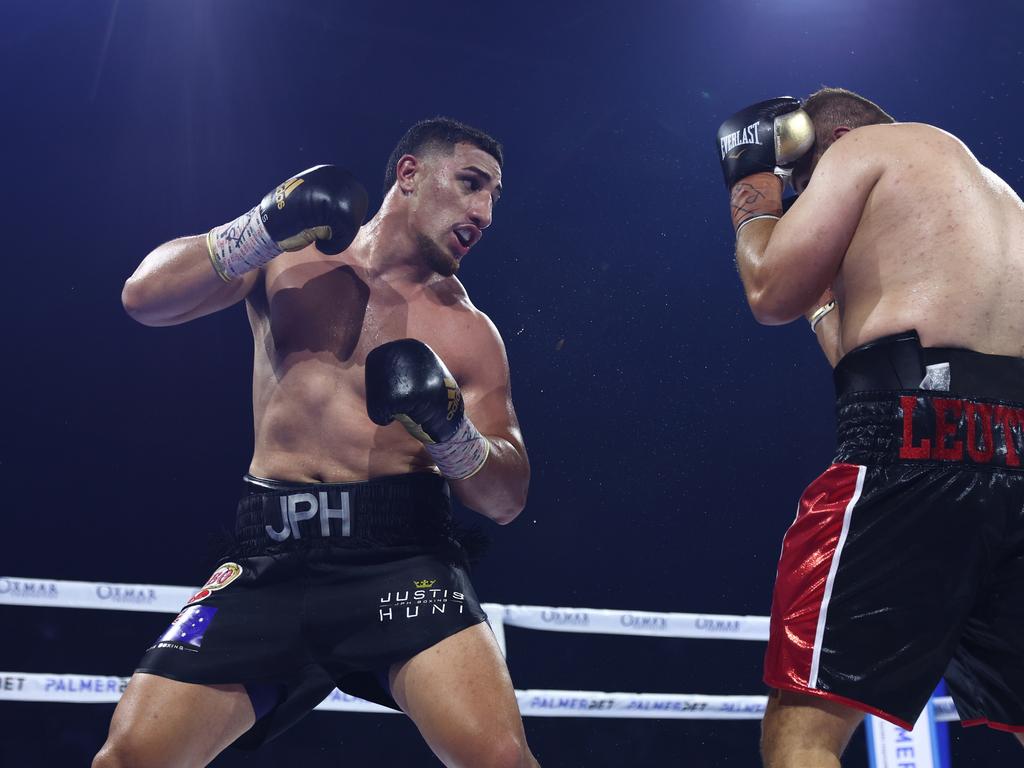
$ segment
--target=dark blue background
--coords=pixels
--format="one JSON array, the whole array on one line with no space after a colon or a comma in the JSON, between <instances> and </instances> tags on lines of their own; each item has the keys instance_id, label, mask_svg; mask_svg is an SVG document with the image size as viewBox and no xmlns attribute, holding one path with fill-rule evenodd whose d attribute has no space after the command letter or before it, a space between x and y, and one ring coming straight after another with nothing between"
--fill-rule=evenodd
<instances>
[{"instance_id":1,"label":"dark blue background","mask_svg":"<svg viewBox=\"0 0 1024 768\"><path fill-rule=\"evenodd\" d=\"M744 0L685 2L436 2L8 0L0 6L4 264L0 298L4 335L2 475L5 492L0 574L99 581L198 584L210 570L210 532L228 523L251 449L250 340L241 306L178 328L150 329L131 322L120 307L120 285L150 248L177 235L200 233L239 214L282 178L321 161L345 165L366 181L377 205L386 156L410 122L435 114L449 114L493 133L506 144L505 191L491 230L460 273L476 304L493 318L508 345L515 399L534 468L529 507L512 526L492 531L495 544L474 578L483 600L520 604L766 614L780 541L801 490L828 462L833 435L830 372L805 324L763 329L749 315L734 267L727 203L712 141L720 120L749 102L785 93L803 96L825 83L859 90L902 120L929 121L955 133L1019 192L1024 186L1019 139L1024 8L1015 2ZM760 694L761 644L565 635L509 630L510 664L517 688ZM757 723L530 718L526 732L544 766L756 766ZM0 669L126 675L169 618L156 614L5 608L0 611ZM406 718L316 713L256 756L227 753L216 765L413 766L436 764ZM0 704L0 764L23 766L85 765L104 737L112 706ZM951 730L956 766L1010 765L1022 757L1011 736L956 727ZM848 764L866 766L862 735L857 734Z\"/></svg>"}]
</instances>

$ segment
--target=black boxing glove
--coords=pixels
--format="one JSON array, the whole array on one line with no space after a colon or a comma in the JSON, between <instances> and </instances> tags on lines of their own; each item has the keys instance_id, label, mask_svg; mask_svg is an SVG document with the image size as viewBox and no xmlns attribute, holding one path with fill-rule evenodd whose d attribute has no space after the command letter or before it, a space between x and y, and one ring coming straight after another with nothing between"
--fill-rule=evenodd
<instances>
[{"instance_id":1,"label":"black boxing glove","mask_svg":"<svg viewBox=\"0 0 1024 768\"><path fill-rule=\"evenodd\" d=\"M808 114L802 110L800 100L790 97L781 97L760 102L736 113L721 124L717 134L721 165L726 185L730 189L740 180L751 175L764 172L773 173L787 180L796 161L810 150L814 143L814 126Z\"/></svg>"},{"instance_id":2,"label":"black boxing glove","mask_svg":"<svg viewBox=\"0 0 1024 768\"><path fill-rule=\"evenodd\" d=\"M399 421L412 436L422 442L444 476L453 479L466 479L480 470L489 455L489 441L483 437L465 414L463 399L457 383L442 361L429 346L415 339L403 339L379 345L367 355L365 370L366 403L368 416L377 425L386 426L395 420Z\"/></svg>"},{"instance_id":3,"label":"black boxing glove","mask_svg":"<svg viewBox=\"0 0 1024 768\"><path fill-rule=\"evenodd\" d=\"M226 281L262 266L284 251L298 251L314 242L322 253L334 255L346 249L356 236L366 214L368 203L366 190L350 173L334 165L319 165L297 174L269 192L257 206L233 221L213 229L207 235L208 252L215 270Z\"/></svg>"}]
</instances>

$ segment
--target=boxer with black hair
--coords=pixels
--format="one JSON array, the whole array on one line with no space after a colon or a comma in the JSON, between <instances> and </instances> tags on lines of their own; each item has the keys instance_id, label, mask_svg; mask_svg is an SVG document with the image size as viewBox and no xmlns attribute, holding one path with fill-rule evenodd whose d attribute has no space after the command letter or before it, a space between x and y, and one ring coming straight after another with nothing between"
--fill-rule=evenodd
<instances>
[{"instance_id":1,"label":"boxer with black hair","mask_svg":"<svg viewBox=\"0 0 1024 768\"><path fill-rule=\"evenodd\" d=\"M155 248L126 282L122 297L127 313L146 325L176 325L245 301L254 340L253 398L256 443L236 515L236 547L144 656L115 711L106 743L93 766L205 765L230 744L255 748L293 724L337 688L408 713L437 757L447 766L534 767L508 670L468 577L468 555L453 530L450 495L499 525L511 522L525 506L530 468L512 400L505 347L493 323L471 303L455 272L490 224L502 186L502 146L487 134L446 117L416 123L402 139L387 165L385 198L379 211L366 223L367 193L352 175L334 166L316 166L283 182L244 215L201 236L181 238Z\"/></svg>"},{"instance_id":2,"label":"boxer with black hair","mask_svg":"<svg viewBox=\"0 0 1024 768\"><path fill-rule=\"evenodd\" d=\"M806 489L784 541L773 598L764 680L774 689L763 721L762 756L767 768L833 768L866 711L909 729L944 675L963 721L1024 735L1024 300L1024 203L1005 182L981 164L958 138L930 125L897 122L870 100L847 90L826 87L802 102L787 97L760 103L725 121L719 133L720 159L731 198L737 264L750 307L757 321L773 326L807 316L835 370L839 443L831 466ZM800 197L783 216L781 195L787 178Z\"/></svg>"}]
</instances>

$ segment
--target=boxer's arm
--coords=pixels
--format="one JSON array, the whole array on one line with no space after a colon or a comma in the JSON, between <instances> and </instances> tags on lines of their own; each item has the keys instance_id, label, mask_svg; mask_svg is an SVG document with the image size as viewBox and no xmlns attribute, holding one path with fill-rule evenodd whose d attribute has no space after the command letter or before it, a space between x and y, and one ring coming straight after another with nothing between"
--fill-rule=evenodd
<instances>
[{"instance_id":1,"label":"boxer's arm","mask_svg":"<svg viewBox=\"0 0 1024 768\"><path fill-rule=\"evenodd\" d=\"M282 252L300 250L314 243L321 253L335 255L348 247L358 232L367 210L367 192L350 173L334 165L318 165L296 174L266 194L256 206L230 222L214 228L204 237L183 238L164 244L149 254L124 286L121 299L130 316L146 325L173 325L216 311L239 301L247 295L258 277L259 269Z\"/></svg>"},{"instance_id":2,"label":"boxer's arm","mask_svg":"<svg viewBox=\"0 0 1024 768\"><path fill-rule=\"evenodd\" d=\"M200 235L176 239L161 245L148 254L125 284L122 293L122 302L127 313L140 323L151 326L163 326L179 324L220 310L236 303L247 296L259 275L258 271L250 272L226 282L212 269L205 236Z\"/></svg>"},{"instance_id":3,"label":"boxer's arm","mask_svg":"<svg viewBox=\"0 0 1024 768\"><path fill-rule=\"evenodd\" d=\"M451 487L460 501L468 507L500 524L510 523L525 507L530 477L530 467L518 421L511 398L509 366L503 342L496 328L486 316L480 313L462 365L459 375L467 415L489 443L489 455L481 469L468 479L451 481Z\"/></svg>"},{"instance_id":4,"label":"boxer's arm","mask_svg":"<svg viewBox=\"0 0 1024 768\"><path fill-rule=\"evenodd\" d=\"M824 153L807 188L783 218L777 221L769 218L753 220L741 227L737 234L736 258L748 301L757 321L769 325L784 324L804 315L832 282L840 266L858 225L868 196L882 174L881 160L859 128L841 138ZM761 194L778 196L781 208L781 182L761 183L771 174L758 174L742 182L757 183ZM733 190L733 207L743 203Z\"/></svg>"}]
</instances>

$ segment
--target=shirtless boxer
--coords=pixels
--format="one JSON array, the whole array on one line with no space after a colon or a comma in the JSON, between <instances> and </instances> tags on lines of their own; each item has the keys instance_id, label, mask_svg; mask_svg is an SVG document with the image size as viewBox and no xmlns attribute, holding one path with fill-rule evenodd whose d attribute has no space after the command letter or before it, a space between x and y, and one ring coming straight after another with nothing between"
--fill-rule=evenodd
<instances>
[{"instance_id":1,"label":"shirtless boxer","mask_svg":"<svg viewBox=\"0 0 1024 768\"><path fill-rule=\"evenodd\" d=\"M835 369L839 444L833 464L806 489L783 545L774 594L764 680L774 688L763 723L762 756L768 768L834 766L866 711L909 729L944 674L964 725L980 724L1020 734L1024 731L1024 469L1024 205L1007 184L982 166L958 139L932 125L896 123L874 103L848 91L824 88L801 103L789 97L762 102L730 118L719 132L720 152L737 231L736 258L750 308L758 322L777 325L808 315ZM781 219L783 178L789 171L799 198ZM837 309L827 312L830 287Z\"/></svg>"},{"instance_id":2,"label":"shirtless boxer","mask_svg":"<svg viewBox=\"0 0 1024 768\"><path fill-rule=\"evenodd\" d=\"M389 158L381 210L363 226L367 193L349 174L333 166L317 166L284 182L246 214L204 235L170 241L148 255L124 287L123 302L130 316L151 327L183 323L245 300L254 338L255 448L236 517L237 548L145 654L114 714L108 739L93 766L204 766L229 744L254 747L282 731L320 702L334 686L407 712L434 753L448 766L533 767L510 677L468 578L464 553L451 534L449 488L464 505L503 525L514 519L525 505L530 469L510 395L508 364L501 338L491 321L473 306L454 273L491 222L493 205L501 193L502 150L494 138L455 121L439 117L413 125Z\"/></svg>"}]
</instances>

